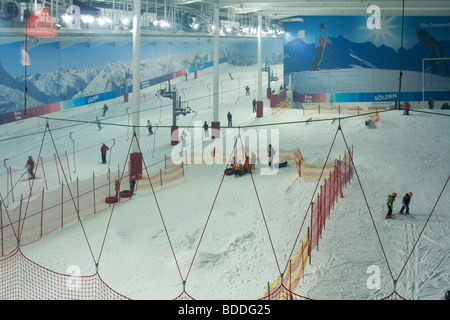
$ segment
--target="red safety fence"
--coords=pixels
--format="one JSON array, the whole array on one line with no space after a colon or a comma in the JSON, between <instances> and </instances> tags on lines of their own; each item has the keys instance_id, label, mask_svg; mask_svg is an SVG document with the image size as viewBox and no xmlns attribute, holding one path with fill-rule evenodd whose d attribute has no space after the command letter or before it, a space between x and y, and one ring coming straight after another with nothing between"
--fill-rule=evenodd
<instances>
[{"instance_id":1,"label":"red safety fence","mask_svg":"<svg viewBox=\"0 0 450 320\"><path fill-rule=\"evenodd\" d=\"M311 225L310 250L318 247L320 236L325 226L325 222L328 218L332 209L334 208L334 203L342 196L342 192L346 185L350 180L353 174L353 168L351 159L353 158L353 153L350 158L349 152L346 152L343 157L342 161L337 161L336 164L335 169L330 173L328 178L320 188L320 190L316 200L311 205Z\"/></svg>"}]
</instances>

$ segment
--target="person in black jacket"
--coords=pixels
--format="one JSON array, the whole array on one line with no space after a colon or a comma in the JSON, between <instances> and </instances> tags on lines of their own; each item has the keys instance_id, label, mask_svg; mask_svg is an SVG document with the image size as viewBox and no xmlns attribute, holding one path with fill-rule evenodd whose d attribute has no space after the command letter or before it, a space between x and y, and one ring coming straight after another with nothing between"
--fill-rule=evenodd
<instances>
[{"instance_id":1,"label":"person in black jacket","mask_svg":"<svg viewBox=\"0 0 450 320\"><path fill-rule=\"evenodd\" d=\"M409 215L409 205L412 195L413 195L412 192L409 192L403 197L402 202L402 206L400 211L399 214L404 215ZM406 212L405 210L406 208Z\"/></svg>"},{"instance_id":2,"label":"person in black jacket","mask_svg":"<svg viewBox=\"0 0 450 320\"><path fill-rule=\"evenodd\" d=\"M130 181L130 190L133 196L135 194L135 190L136 180L135 176L132 176L132 179Z\"/></svg>"},{"instance_id":3,"label":"person in black jacket","mask_svg":"<svg viewBox=\"0 0 450 320\"><path fill-rule=\"evenodd\" d=\"M228 112L227 117L228 123L228 127L232 127L232 116L230 112Z\"/></svg>"}]
</instances>

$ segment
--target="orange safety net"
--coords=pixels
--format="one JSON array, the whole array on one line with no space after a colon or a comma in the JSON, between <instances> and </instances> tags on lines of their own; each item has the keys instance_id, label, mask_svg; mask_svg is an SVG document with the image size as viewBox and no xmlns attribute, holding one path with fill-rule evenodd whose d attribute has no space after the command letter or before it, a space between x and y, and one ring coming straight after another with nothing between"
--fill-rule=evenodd
<instances>
[{"instance_id":1,"label":"orange safety net","mask_svg":"<svg viewBox=\"0 0 450 320\"><path fill-rule=\"evenodd\" d=\"M145 176L141 174L141 178L138 183L136 190L149 190L153 188L156 188L165 186L180 180L184 177L184 164L182 163L177 166L171 167L168 169L160 169L160 171L151 176Z\"/></svg>"},{"instance_id":2,"label":"orange safety net","mask_svg":"<svg viewBox=\"0 0 450 320\"><path fill-rule=\"evenodd\" d=\"M339 114L358 115L372 112L370 111L362 108L358 106L343 106L339 105L331 106L326 106L318 104L319 105L309 106L303 106L303 115L322 114Z\"/></svg>"},{"instance_id":3,"label":"orange safety net","mask_svg":"<svg viewBox=\"0 0 450 320\"><path fill-rule=\"evenodd\" d=\"M304 273L306 266L309 254L309 231L308 229L305 239L301 244L299 249L297 252L295 257L289 261L283 273L283 279L281 279L281 276L272 283L267 285L262 300L287 300L292 299L292 293L296 291L300 285L300 281Z\"/></svg>"}]
</instances>

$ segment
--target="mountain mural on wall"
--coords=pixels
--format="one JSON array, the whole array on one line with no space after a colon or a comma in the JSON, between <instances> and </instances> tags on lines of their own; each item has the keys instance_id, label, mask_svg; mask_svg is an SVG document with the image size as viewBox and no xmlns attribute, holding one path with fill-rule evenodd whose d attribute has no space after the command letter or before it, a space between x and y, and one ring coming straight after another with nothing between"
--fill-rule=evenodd
<instances>
[{"instance_id":1,"label":"mountain mural on wall","mask_svg":"<svg viewBox=\"0 0 450 320\"><path fill-rule=\"evenodd\" d=\"M94 94L116 90L125 86L125 76L127 72L130 73L132 68L131 62L111 62L99 67L72 68L65 70L61 68L43 73L38 73L27 75L27 107L35 107L59 101L69 100ZM24 109L24 75L14 78L5 70L0 62L0 114ZM178 55L171 55L155 58L148 59L141 62L141 80L149 79L183 69L193 64L192 54L187 53ZM210 52L198 53L194 57L198 64L210 58ZM131 85L131 80L128 80L128 85Z\"/></svg>"},{"instance_id":2,"label":"mountain mural on wall","mask_svg":"<svg viewBox=\"0 0 450 320\"><path fill-rule=\"evenodd\" d=\"M335 37L337 38L329 37L335 43L332 45L327 44L321 66L321 69L337 69L357 67L378 69L399 70L400 66L400 50L395 50L384 45L378 47L370 42L358 43L353 42L342 36ZM299 72L309 70L315 57L315 51L314 44L307 44L301 39L295 39L284 46L284 58L285 72ZM422 58L427 58L429 54L428 49L418 42L412 48L403 50L402 70L422 72ZM450 50L450 40L441 41L442 52L449 54ZM428 69L428 63L424 67Z\"/></svg>"}]
</instances>

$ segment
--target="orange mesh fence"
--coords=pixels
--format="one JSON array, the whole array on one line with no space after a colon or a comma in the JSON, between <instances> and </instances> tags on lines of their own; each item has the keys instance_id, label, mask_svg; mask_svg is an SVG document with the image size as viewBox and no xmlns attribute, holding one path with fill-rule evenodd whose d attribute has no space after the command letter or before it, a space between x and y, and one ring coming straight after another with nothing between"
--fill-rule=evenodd
<instances>
[{"instance_id":1,"label":"orange mesh fence","mask_svg":"<svg viewBox=\"0 0 450 320\"><path fill-rule=\"evenodd\" d=\"M281 276L271 284L269 283L267 286L262 299L265 300L285 300L292 299L292 293L298 289L300 282L305 270L309 254L309 230L306 235L305 241L301 243L299 250L297 252L295 257L289 261L283 273L283 277L281 280Z\"/></svg>"},{"instance_id":2,"label":"orange mesh fence","mask_svg":"<svg viewBox=\"0 0 450 320\"><path fill-rule=\"evenodd\" d=\"M100 277L98 273L88 276L80 276L61 274L50 270L39 265L25 257L22 252L18 249L10 256L0 261L0 267L2 272L0 272L0 299L5 300L127 300L128 298L118 293L109 287Z\"/></svg>"},{"instance_id":3,"label":"orange mesh fence","mask_svg":"<svg viewBox=\"0 0 450 320\"><path fill-rule=\"evenodd\" d=\"M169 165L170 169L160 169L160 171L151 176L145 176L141 175L141 179L137 181L139 182L136 190L147 190L160 187L165 186L180 180L184 177L184 164L182 163L177 166Z\"/></svg>"},{"instance_id":4,"label":"orange mesh fence","mask_svg":"<svg viewBox=\"0 0 450 320\"><path fill-rule=\"evenodd\" d=\"M60 187L52 191L45 192L43 187L37 196L32 199L23 199L15 204L14 209L9 210L2 204L0 211L0 227L1 255L3 256L10 253L16 249L20 239L20 244L27 244L39 240L43 235L48 234L57 229L75 220L103 210L111 205L104 200L107 198L115 195L114 181L118 178L118 172L110 172L110 173L98 176L93 175L91 179L80 181L76 180L69 183L69 185L64 184ZM128 177L124 176L123 180L127 181Z\"/></svg>"},{"instance_id":5,"label":"orange mesh fence","mask_svg":"<svg viewBox=\"0 0 450 320\"><path fill-rule=\"evenodd\" d=\"M340 106L342 105L334 106L325 106L318 104L319 105L309 106L304 106L303 109L303 114L304 116L316 114L337 114L358 115L372 112L370 111L362 108L358 106Z\"/></svg>"}]
</instances>

